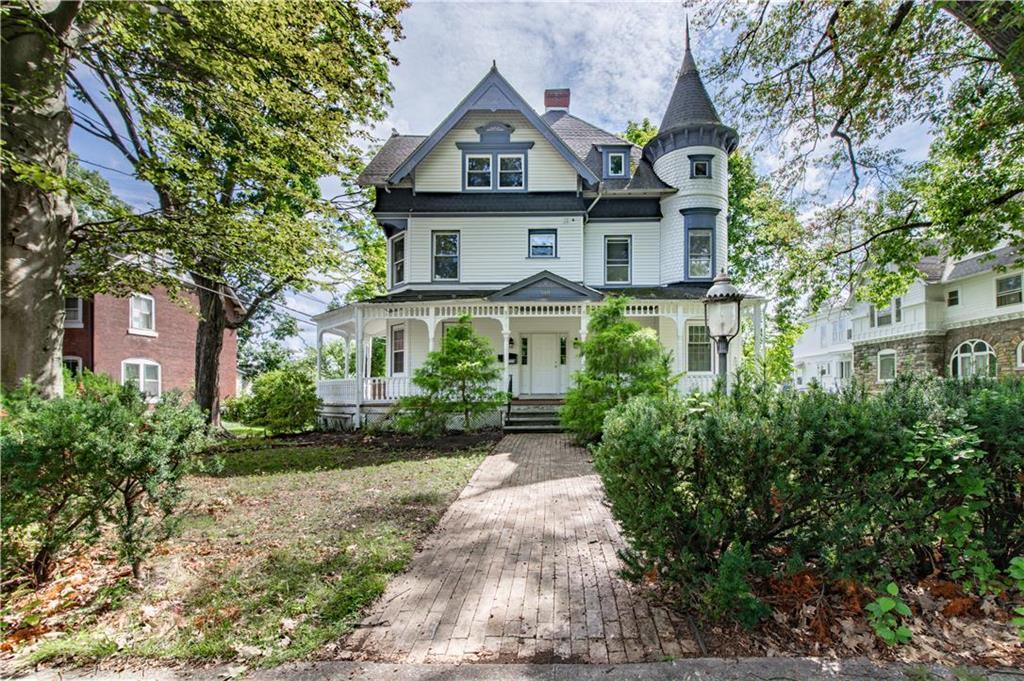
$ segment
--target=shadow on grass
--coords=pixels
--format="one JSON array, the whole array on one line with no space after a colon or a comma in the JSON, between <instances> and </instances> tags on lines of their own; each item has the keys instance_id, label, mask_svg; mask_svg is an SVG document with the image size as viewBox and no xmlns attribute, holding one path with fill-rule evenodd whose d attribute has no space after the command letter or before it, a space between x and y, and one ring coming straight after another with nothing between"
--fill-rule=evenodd
<instances>
[{"instance_id":1,"label":"shadow on grass","mask_svg":"<svg viewBox=\"0 0 1024 681\"><path fill-rule=\"evenodd\" d=\"M272 438L250 438L223 445L211 450L210 455L219 459L220 465L212 468L206 475L219 478L242 476L265 475L322 470L340 470L379 465L403 461L418 461L442 457L463 457L474 456L491 447L498 437L490 432L470 436L446 437L433 440L413 439L408 436L375 437L371 436L356 437L348 436L335 437L331 434L305 434L301 436Z\"/></svg>"}]
</instances>

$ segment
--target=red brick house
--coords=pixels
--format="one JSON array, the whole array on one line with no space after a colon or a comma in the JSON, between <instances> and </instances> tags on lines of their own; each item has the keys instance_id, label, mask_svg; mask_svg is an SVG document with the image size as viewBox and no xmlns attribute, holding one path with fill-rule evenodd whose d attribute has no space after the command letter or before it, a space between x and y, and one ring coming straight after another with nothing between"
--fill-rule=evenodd
<instances>
[{"instance_id":1,"label":"red brick house","mask_svg":"<svg viewBox=\"0 0 1024 681\"><path fill-rule=\"evenodd\" d=\"M65 365L74 372L86 368L97 373L104 373L121 382L134 379L152 399L169 390L191 391L194 383L195 344L198 319L194 313L173 300L165 289L158 288L147 294L136 294L126 298L98 295L91 299L67 298L63 352ZM237 368L237 339L234 331L226 330L220 361L219 385L221 399L236 393ZM198 308L196 295L186 293L194 309Z\"/></svg>"}]
</instances>

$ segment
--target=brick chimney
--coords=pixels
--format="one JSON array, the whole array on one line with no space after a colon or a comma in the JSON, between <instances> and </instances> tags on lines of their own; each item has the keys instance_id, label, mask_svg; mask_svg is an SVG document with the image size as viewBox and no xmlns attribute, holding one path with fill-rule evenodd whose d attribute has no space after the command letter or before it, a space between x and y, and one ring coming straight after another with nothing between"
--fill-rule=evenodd
<instances>
[{"instance_id":1,"label":"brick chimney","mask_svg":"<svg viewBox=\"0 0 1024 681\"><path fill-rule=\"evenodd\" d=\"M570 89L566 88L560 89L546 89L544 95L545 111L558 110L568 111L570 104Z\"/></svg>"}]
</instances>

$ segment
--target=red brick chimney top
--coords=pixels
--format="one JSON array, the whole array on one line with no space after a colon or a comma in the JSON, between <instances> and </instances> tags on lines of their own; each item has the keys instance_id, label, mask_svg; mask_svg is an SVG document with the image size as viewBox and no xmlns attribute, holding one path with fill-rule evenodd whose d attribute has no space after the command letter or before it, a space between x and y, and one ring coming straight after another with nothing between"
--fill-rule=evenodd
<instances>
[{"instance_id":1,"label":"red brick chimney top","mask_svg":"<svg viewBox=\"0 0 1024 681\"><path fill-rule=\"evenodd\" d=\"M558 109L568 110L570 103L570 89L566 88L560 89L546 89L544 95L545 110Z\"/></svg>"}]
</instances>

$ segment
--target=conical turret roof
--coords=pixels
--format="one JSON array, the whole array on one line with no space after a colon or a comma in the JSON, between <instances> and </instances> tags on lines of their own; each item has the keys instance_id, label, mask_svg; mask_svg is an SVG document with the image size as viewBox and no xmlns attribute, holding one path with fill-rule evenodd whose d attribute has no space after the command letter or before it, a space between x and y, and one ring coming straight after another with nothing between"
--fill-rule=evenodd
<instances>
[{"instance_id":1,"label":"conical turret roof","mask_svg":"<svg viewBox=\"0 0 1024 681\"><path fill-rule=\"evenodd\" d=\"M684 60L678 73L673 92L659 128L660 132L666 132L701 123L721 123L720 119L713 103L700 77L691 49L688 21L686 27Z\"/></svg>"}]
</instances>

